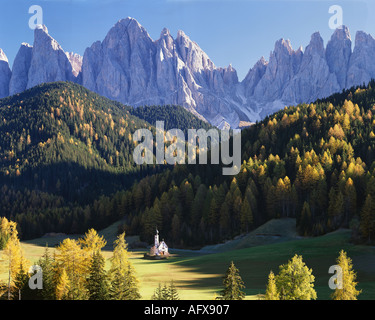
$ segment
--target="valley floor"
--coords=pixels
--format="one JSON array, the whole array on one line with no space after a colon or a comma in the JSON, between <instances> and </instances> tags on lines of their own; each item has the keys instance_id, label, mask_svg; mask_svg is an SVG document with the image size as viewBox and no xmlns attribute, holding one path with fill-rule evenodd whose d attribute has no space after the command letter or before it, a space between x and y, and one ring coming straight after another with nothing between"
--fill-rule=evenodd
<instances>
[{"instance_id":1,"label":"valley floor","mask_svg":"<svg viewBox=\"0 0 375 320\"><path fill-rule=\"evenodd\" d=\"M345 250L352 259L354 268L357 273L358 287L362 292L358 299L375 299L375 247L355 245L350 244L350 230L340 230L326 235L314 238L297 238L281 241L239 249L228 249L222 252L208 253L203 250L194 252L190 250L170 250L172 254L168 260L155 261L142 259L145 250L131 251L130 258L137 272L137 276L140 281L140 292L143 299L150 299L155 289L160 284L168 283L172 278L178 288L181 299L202 300L210 300L222 289L222 278L231 261L235 263L246 286L246 299L258 299L257 294L264 294L269 272L278 273L280 265L285 263L296 254L302 255L308 267L312 268L315 279L315 288L319 299L329 299L332 292L327 285L331 276L328 272L329 267L334 265L341 249ZM35 263L43 253L46 242L45 237L22 243L27 258ZM7 269L3 260L0 275L0 280L7 281ZM107 260L107 268L110 264L109 259L112 254L110 246L102 252ZM50 247L53 247L52 239L48 239ZM135 239L129 238L129 243ZM285 220L280 222L285 224Z\"/></svg>"}]
</instances>

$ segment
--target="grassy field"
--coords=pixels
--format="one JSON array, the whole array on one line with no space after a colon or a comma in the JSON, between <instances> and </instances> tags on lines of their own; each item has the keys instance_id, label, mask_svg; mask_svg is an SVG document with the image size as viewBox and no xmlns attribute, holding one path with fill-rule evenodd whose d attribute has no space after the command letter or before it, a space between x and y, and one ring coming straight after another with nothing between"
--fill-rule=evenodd
<instances>
[{"instance_id":1,"label":"grassy field","mask_svg":"<svg viewBox=\"0 0 375 320\"><path fill-rule=\"evenodd\" d=\"M182 299L204 300L211 299L221 290L222 282L222 277L231 261L238 267L246 286L247 299L256 299L258 294L264 293L268 275L271 269L277 274L280 265L285 263L295 254L302 255L304 260L315 276L315 287L319 299L328 299L332 292L328 286L328 281L331 276L327 273L330 266L334 265L340 250L344 249L353 260L354 268L358 275L358 288L364 290L359 299L375 299L375 247L350 245L350 230L340 230L324 236L313 238L295 239L262 245L253 246L246 248L208 254L203 251L198 252L171 249L172 256L168 260L156 261L142 259L144 251L132 251L130 257L140 281L140 290L143 299L149 299L159 283L168 283L172 278L178 288ZM40 238L35 240L22 243L27 258L33 262L37 261L43 253L46 241L51 246L57 244L61 239ZM108 260L111 255L111 247L109 243L104 251L104 255ZM5 281L7 273L3 265L0 279ZM104 233L110 238L112 231L116 229L114 225L113 229L106 229ZM128 238L129 243L137 238ZM109 260L106 264L109 268Z\"/></svg>"},{"instance_id":2,"label":"grassy field","mask_svg":"<svg viewBox=\"0 0 375 320\"><path fill-rule=\"evenodd\" d=\"M267 222L263 225L252 231L246 234L239 236L232 240L227 241L219 244L207 246L201 249L203 251L207 251L213 253L226 251L253 247L261 245L272 244L292 240L299 238L296 231L296 220L291 218L286 218L282 219L274 219Z\"/></svg>"}]
</instances>

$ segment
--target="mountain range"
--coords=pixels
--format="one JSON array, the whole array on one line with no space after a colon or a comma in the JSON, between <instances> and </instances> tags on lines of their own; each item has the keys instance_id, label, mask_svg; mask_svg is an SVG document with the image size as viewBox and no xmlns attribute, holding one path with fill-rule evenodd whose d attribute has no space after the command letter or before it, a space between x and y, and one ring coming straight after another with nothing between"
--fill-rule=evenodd
<instances>
[{"instance_id":1,"label":"mountain range","mask_svg":"<svg viewBox=\"0 0 375 320\"><path fill-rule=\"evenodd\" d=\"M309 44L304 51L301 47L294 51L289 40L281 39L277 41L268 61L263 57L251 68L243 81L239 81L236 70L230 65L225 68L217 67L204 51L182 31L178 31L176 39L172 37L168 29L163 29L158 40L153 40L142 26L134 18L127 18L119 21L112 27L103 41L97 41L86 49L83 57L73 53L66 53L56 40L50 36L45 26L39 26L35 29L33 46L23 42L15 59L11 70L5 53L0 49L0 98L16 94L45 82L66 81L76 82L101 95L131 106L154 105L181 105L199 118L207 121L220 128L238 128L243 123L254 122L288 105L313 102L317 99L327 97L346 88L367 83L375 76L375 40L372 36L361 31L357 31L353 51L351 36L348 28L343 26L335 31L325 47L319 32L313 33Z\"/></svg>"}]
</instances>

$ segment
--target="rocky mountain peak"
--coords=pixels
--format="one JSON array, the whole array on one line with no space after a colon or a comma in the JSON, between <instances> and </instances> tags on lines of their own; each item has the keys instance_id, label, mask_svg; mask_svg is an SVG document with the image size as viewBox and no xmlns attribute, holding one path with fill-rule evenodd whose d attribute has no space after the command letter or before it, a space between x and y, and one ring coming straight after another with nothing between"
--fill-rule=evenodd
<instances>
[{"instance_id":1,"label":"rocky mountain peak","mask_svg":"<svg viewBox=\"0 0 375 320\"><path fill-rule=\"evenodd\" d=\"M82 69L83 57L78 54L71 52L67 52L66 55L72 66L73 75L76 77L78 76Z\"/></svg>"},{"instance_id":2,"label":"rocky mountain peak","mask_svg":"<svg viewBox=\"0 0 375 320\"><path fill-rule=\"evenodd\" d=\"M324 43L324 42L319 32L316 32L312 34L311 39L309 44L306 48L305 53L307 55L317 54L321 56L323 56L325 52Z\"/></svg>"},{"instance_id":3,"label":"rocky mountain peak","mask_svg":"<svg viewBox=\"0 0 375 320\"><path fill-rule=\"evenodd\" d=\"M335 74L340 87L345 87L349 62L352 51L351 48L352 44L349 29L345 26L343 26L337 29L336 29L327 45L326 52L326 59L329 66L331 72Z\"/></svg>"},{"instance_id":4,"label":"rocky mountain peak","mask_svg":"<svg viewBox=\"0 0 375 320\"><path fill-rule=\"evenodd\" d=\"M19 93L23 91L27 88L28 80L28 75L31 63L33 47L27 43L22 43L20 48L16 56L13 64L12 75L9 86L9 91L10 95L15 95L13 94Z\"/></svg>"},{"instance_id":5,"label":"rocky mountain peak","mask_svg":"<svg viewBox=\"0 0 375 320\"><path fill-rule=\"evenodd\" d=\"M335 30L331 37L331 41L337 40L340 41L350 40L351 42L351 35L348 27L344 25Z\"/></svg>"},{"instance_id":6,"label":"rocky mountain peak","mask_svg":"<svg viewBox=\"0 0 375 320\"><path fill-rule=\"evenodd\" d=\"M355 39L355 48L359 48L369 46L374 46L375 42L375 40L371 35L366 33L362 31L357 31Z\"/></svg>"},{"instance_id":7,"label":"rocky mountain peak","mask_svg":"<svg viewBox=\"0 0 375 320\"><path fill-rule=\"evenodd\" d=\"M48 32L48 28L44 25L37 25L37 26L34 31L34 46L38 47L39 46L49 46L54 50L62 50L61 46L59 44L55 39L50 36Z\"/></svg>"},{"instance_id":8,"label":"rocky mountain peak","mask_svg":"<svg viewBox=\"0 0 375 320\"><path fill-rule=\"evenodd\" d=\"M347 75L347 79L346 86L348 88L352 86L367 83L371 80L375 78L375 40L372 36L361 31L357 31L355 41L355 46L350 58Z\"/></svg>"},{"instance_id":9,"label":"rocky mountain peak","mask_svg":"<svg viewBox=\"0 0 375 320\"><path fill-rule=\"evenodd\" d=\"M9 95L9 84L11 76L11 71L9 66L8 59L6 55L2 49L0 47L0 99Z\"/></svg>"},{"instance_id":10,"label":"rocky mountain peak","mask_svg":"<svg viewBox=\"0 0 375 320\"><path fill-rule=\"evenodd\" d=\"M170 32L168 28L163 28L162 32L161 30L160 38L171 37L171 36Z\"/></svg>"},{"instance_id":11,"label":"rocky mountain peak","mask_svg":"<svg viewBox=\"0 0 375 320\"><path fill-rule=\"evenodd\" d=\"M285 40L286 39L279 39L275 44L274 53L284 52L284 53L286 52L290 54L294 53L293 52L293 49L291 45L291 43L289 39Z\"/></svg>"},{"instance_id":12,"label":"rocky mountain peak","mask_svg":"<svg viewBox=\"0 0 375 320\"><path fill-rule=\"evenodd\" d=\"M28 61L30 52L26 48L22 46L19 52L20 56L17 62L15 59L15 68L18 69L17 77L19 73L23 74L28 74L26 89L30 88L41 83L59 81L73 81L75 77L74 78L72 67L70 62L64 51L58 42L54 38L49 35L47 27L40 25L34 30L34 44L31 50L31 62Z\"/></svg>"},{"instance_id":13,"label":"rocky mountain peak","mask_svg":"<svg viewBox=\"0 0 375 320\"><path fill-rule=\"evenodd\" d=\"M8 62L8 59L6 55L2 49L0 47L0 61L3 61Z\"/></svg>"}]
</instances>

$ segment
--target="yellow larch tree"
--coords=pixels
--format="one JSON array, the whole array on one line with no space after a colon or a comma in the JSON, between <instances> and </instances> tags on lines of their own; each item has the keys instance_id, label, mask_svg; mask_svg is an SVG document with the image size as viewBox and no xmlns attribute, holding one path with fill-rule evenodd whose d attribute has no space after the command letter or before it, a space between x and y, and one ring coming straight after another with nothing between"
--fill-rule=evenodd
<instances>
[{"instance_id":1,"label":"yellow larch tree","mask_svg":"<svg viewBox=\"0 0 375 320\"><path fill-rule=\"evenodd\" d=\"M271 271L268 278L268 283L265 295L265 300L280 300L280 296L277 290L275 278L274 273Z\"/></svg>"},{"instance_id":2,"label":"yellow larch tree","mask_svg":"<svg viewBox=\"0 0 375 320\"><path fill-rule=\"evenodd\" d=\"M357 300L357 296L362 292L356 289L357 282L356 281L356 274L353 269L352 261L347 255L346 251L341 250L339 256L337 260L337 265L341 267L342 273L342 285L341 290L338 286L330 297L334 300Z\"/></svg>"},{"instance_id":3,"label":"yellow larch tree","mask_svg":"<svg viewBox=\"0 0 375 320\"><path fill-rule=\"evenodd\" d=\"M106 244L107 243L103 236L99 236L96 230L92 229L91 229L85 234L84 238L78 240L83 250L88 253L90 257L95 253L101 250Z\"/></svg>"},{"instance_id":4,"label":"yellow larch tree","mask_svg":"<svg viewBox=\"0 0 375 320\"><path fill-rule=\"evenodd\" d=\"M73 300L80 299L84 299L86 292L85 288L86 280L88 273L88 269L90 261L90 258L86 251L82 249L77 240L66 238L57 248L56 261L58 270L61 276L63 268L67 274L68 278L70 282L70 292L69 294Z\"/></svg>"},{"instance_id":5,"label":"yellow larch tree","mask_svg":"<svg viewBox=\"0 0 375 320\"><path fill-rule=\"evenodd\" d=\"M56 296L57 300L64 300L68 299L68 295L70 290L70 281L66 272L65 268L63 268L59 277L56 288Z\"/></svg>"}]
</instances>

